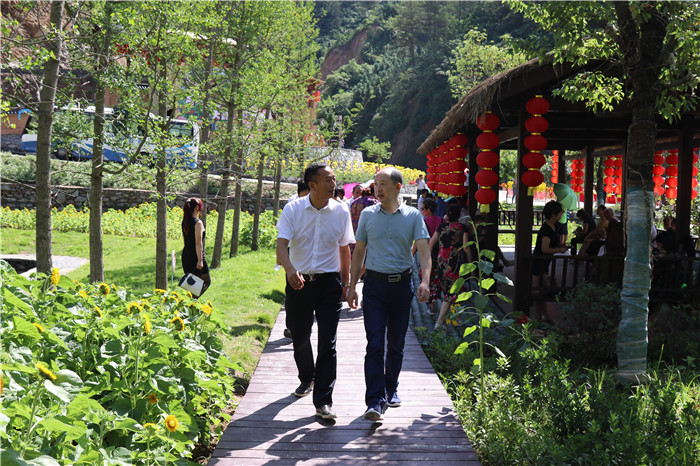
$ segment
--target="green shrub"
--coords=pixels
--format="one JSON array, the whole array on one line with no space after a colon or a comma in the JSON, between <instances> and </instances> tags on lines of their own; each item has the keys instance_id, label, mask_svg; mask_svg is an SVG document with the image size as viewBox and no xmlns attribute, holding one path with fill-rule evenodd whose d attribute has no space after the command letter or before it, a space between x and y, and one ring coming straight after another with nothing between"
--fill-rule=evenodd
<instances>
[{"instance_id":1,"label":"green shrub","mask_svg":"<svg viewBox=\"0 0 700 466\"><path fill-rule=\"evenodd\" d=\"M218 312L208 303L197 302L174 291L157 290L138 297L126 289L107 284L85 285L60 276L56 268L50 277L33 280L20 276L4 261L0 263L3 295L1 333L2 387L1 441L3 464L12 457L17 465L33 459L33 464L186 464L196 443L208 444L212 435L221 436L222 424L230 418L224 411L232 397L234 381L229 372L242 369L226 355L221 335L226 328Z\"/></svg>"},{"instance_id":2,"label":"green shrub","mask_svg":"<svg viewBox=\"0 0 700 466\"><path fill-rule=\"evenodd\" d=\"M615 285L599 285L583 282L568 292L560 310L563 320L562 329L562 336L566 344L562 346L562 356L569 358L576 363L585 363L594 365L615 363L616 359L617 330L621 319L620 291Z\"/></svg>"}]
</instances>

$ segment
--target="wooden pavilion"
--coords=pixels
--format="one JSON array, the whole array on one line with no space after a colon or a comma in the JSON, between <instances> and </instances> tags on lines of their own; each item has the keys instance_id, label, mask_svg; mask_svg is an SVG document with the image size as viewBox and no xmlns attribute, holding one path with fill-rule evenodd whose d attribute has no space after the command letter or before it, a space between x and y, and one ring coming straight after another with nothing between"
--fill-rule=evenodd
<instances>
[{"instance_id":1,"label":"wooden pavilion","mask_svg":"<svg viewBox=\"0 0 700 466\"><path fill-rule=\"evenodd\" d=\"M568 64L554 64L549 56L543 60L534 59L510 70L489 78L473 88L447 112L446 116L417 150L419 154L425 155L458 132L466 134L468 139L469 190L469 209L472 217L476 212L475 192L479 189L475 176L479 169L476 159L480 149L476 144L476 138L481 132L476 123L479 116L490 110L500 118L500 125L494 132L500 137L500 144L496 150L509 149L518 150L517 186L515 224L516 246L515 295L513 310L528 314L532 293L531 266L534 210L532 198L522 180L522 175L527 169L523 164L523 156L529 152L523 142L530 133L525 128L525 122L530 115L526 110L526 103L536 95L541 95L549 101L551 109L544 115L550 124L543 134L547 141L547 151L559 150L559 161L572 160L571 151L576 151L576 158L585 158L584 193L584 209L591 214L594 200L594 158L615 155L622 156L623 170L626 170L627 131L632 119L630 102L624 101L615 106L613 111L593 112L583 103L572 103L552 95L552 91L560 87L565 79L581 73L593 71L619 75L620 69L608 62L593 61L583 66ZM700 144L700 107L691 112L684 113L679 121L671 123L659 116L656 121L658 130L655 150L678 150L678 184L676 206L677 238L690 232L693 152ZM498 199L490 207L488 222L492 231L487 235L495 242L499 222ZM690 299L697 298L698 284L689 287ZM625 204L624 180L621 191L623 211Z\"/></svg>"}]
</instances>

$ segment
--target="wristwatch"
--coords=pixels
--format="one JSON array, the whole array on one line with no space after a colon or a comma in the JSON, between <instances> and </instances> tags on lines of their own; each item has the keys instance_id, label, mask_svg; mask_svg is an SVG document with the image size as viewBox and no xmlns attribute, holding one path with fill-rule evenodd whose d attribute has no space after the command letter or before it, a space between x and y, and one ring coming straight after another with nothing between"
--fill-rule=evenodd
<instances>
[{"instance_id":1,"label":"wristwatch","mask_svg":"<svg viewBox=\"0 0 700 466\"><path fill-rule=\"evenodd\" d=\"M349 288L350 284L348 283L341 283L341 286L344 288Z\"/></svg>"}]
</instances>

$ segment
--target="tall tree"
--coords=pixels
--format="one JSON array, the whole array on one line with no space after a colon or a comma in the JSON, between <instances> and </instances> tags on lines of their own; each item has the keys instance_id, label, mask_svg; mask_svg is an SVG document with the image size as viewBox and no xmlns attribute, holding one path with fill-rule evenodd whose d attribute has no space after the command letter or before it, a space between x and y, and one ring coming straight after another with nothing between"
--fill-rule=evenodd
<instances>
[{"instance_id":1,"label":"tall tree","mask_svg":"<svg viewBox=\"0 0 700 466\"><path fill-rule=\"evenodd\" d=\"M63 16L65 4L64 0L51 0L50 29L47 33L46 40L46 46L50 53L49 57L44 65L44 69L39 101L36 164L36 249L37 271L50 274L52 266L51 205L50 160L55 97L58 83L60 61L63 44Z\"/></svg>"},{"instance_id":2,"label":"tall tree","mask_svg":"<svg viewBox=\"0 0 700 466\"><path fill-rule=\"evenodd\" d=\"M623 72L621 77L598 75L595 81L589 75L575 77L561 87L561 94L571 100L585 100L594 109L611 109L622 97L622 89L632 108L632 121L628 129L626 182L627 200L625 216L628 239L621 297L622 318L618 332L618 379L627 383L641 383L646 372L648 303L651 278L649 237L653 210L652 168L657 130L655 117L658 113L670 120L679 118L684 109L697 107L700 100L697 90L700 80L700 8L697 2L511 2L511 6L552 33L555 43L554 57L557 62L570 61L583 64L592 59L605 59L620 63Z\"/></svg>"}]
</instances>

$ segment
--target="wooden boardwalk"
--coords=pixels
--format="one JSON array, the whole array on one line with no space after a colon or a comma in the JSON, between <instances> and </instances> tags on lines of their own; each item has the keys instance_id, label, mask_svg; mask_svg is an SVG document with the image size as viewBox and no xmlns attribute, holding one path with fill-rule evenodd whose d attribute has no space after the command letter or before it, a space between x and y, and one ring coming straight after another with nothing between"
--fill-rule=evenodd
<instances>
[{"instance_id":1,"label":"wooden boardwalk","mask_svg":"<svg viewBox=\"0 0 700 466\"><path fill-rule=\"evenodd\" d=\"M334 391L334 409L338 415L337 420L329 421L316 418L311 396L299 399L291 394L299 383L290 339L283 337L285 317L284 309L280 313L247 391L222 437L208 465L220 466L274 464L284 465L309 464L362 464L479 465L478 460L455 413L450 399L424 354L410 327L407 337L403 369L400 376L399 393L403 401L402 407L387 409L384 421L373 423L362 419L365 410L363 365L366 343L361 310L351 310L346 306L342 311L338 334L338 376ZM314 355L316 333L314 324Z\"/></svg>"}]
</instances>

